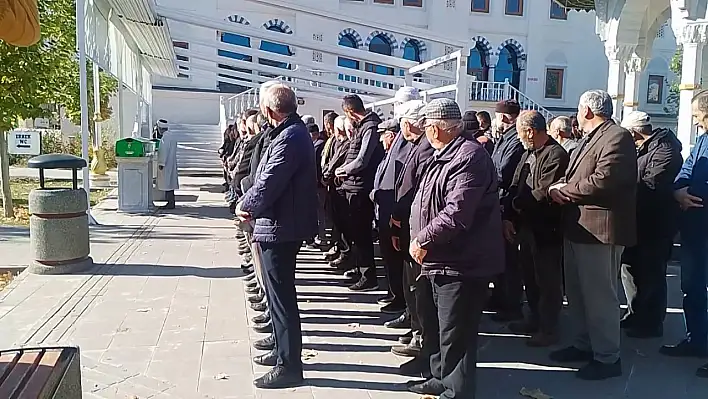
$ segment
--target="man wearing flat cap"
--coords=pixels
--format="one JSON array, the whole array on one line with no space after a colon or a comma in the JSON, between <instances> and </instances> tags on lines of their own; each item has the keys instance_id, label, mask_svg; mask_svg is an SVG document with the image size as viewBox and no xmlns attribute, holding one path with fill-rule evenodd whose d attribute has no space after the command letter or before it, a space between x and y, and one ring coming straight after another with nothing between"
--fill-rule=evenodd
<instances>
[{"instance_id":1,"label":"man wearing flat cap","mask_svg":"<svg viewBox=\"0 0 708 399\"><path fill-rule=\"evenodd\" d=\"M500 134L491 156L496 169L500 203L504 204L507 200L515 171L524 151L522 144L517 135L516 122L521 110L520 105L516 100L504 100L495 105L495 122ZM523 319L522 306L522 297L523 289L521 272L518 260L518 243L506 242L506 266L504 271L495 281L493 293L490 302L490 309L498 312L490 317L495 321L505 322Z\"/></svg>"},{"instance_id":2,"label":"man wearing flat cap","mask_svg":"<svg viewBox=\"0 0 708 399\"><path fill-rule=\"evenodd\" d=\"M398 121L394 119L390 119L379 124L378 128L386 155L379 165L374 180L374 185L370 197L376 207L376 220L379 233L379 243L388 282L388 294L378 301L383 305L381 309L382 313L399 315L406 310L403 285L403 254L393 248L391 237L391 228L389 224L395 202L395 183L403 168L404 162L410 150L410 146L400 132Z\"/></svg>"},{"instance_id":3,"label":"man wearing flat cap","mask_svg":"<svg viewBox=\"0 0 708 399\"><path fill-rule=\"evenodd\" d=\"M423 382L410 384L408 389L415 393L438 396L443 399L474 397L478 327L491 278L502 271L504 261L500 207L497 192L496 171L488 153L475 139L463 133L461 112L457 103L449 99L435 99L425 107L423 125L427 139L435 150L433 157L426 165L413 201L410 219L412 241L409 250L411 257L422 266L422 275L430 282L434 296L436 311L424 318L440 326L437 334L426 334L425 339L438 338L438 352L431 356L431 378Z\"/></svg>"},{"instance_id":4,"label":"man wearing flat cap","mask_svg":"<svg viewBox=\"0 0 708 399\"><path fill-rule=\"evenodd\" d=\"M682 145L670 129L652 129L650 117L646 112L634 111L624 117L621 126L631 132L637 145L637 245L626 248L622 256L621 277L628 303L628 309L622 320L621 325L628 336L638 338L662 337L667 301L666 270L673 246L673 239L678 227L676 223L679 210L678 204L673 198L673 180L680 170L682 162L681 151Z\"/></svg>"}]
</instances>

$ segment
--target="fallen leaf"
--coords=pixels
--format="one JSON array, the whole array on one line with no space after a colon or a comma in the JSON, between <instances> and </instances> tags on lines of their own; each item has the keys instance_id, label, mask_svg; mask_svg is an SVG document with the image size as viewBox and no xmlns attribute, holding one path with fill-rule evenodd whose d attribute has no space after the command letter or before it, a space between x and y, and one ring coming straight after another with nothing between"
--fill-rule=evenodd
<instances>
[{"instance_id":1,"label":"fallen leaf","mask_svg":"<svg viewBox=\"0 0 708 399\"><path fill-rule=\"evenodd\" d=\"M536 399L553 399L553 397L548 395L544 393L539 389L537 388L532 390L524 387L519 391L520 395L531 398Z\"/></svg>"},{"instance_id":2,"label":"fallen leaf","mask_svg":"<svg viewBox=\"0 0 708 399\"><path fill-rule=\"evenodd\" d=\"M229 377L228 375L223 373L220 373L214 376L215 381L216 380L225 380L229 379Z\"/></svg>"},{"instance_id":3,"label":"fallen leaf","mask_svg":"<svg viewBox=\"0 0 708 399\"><path fill-rule=\"evenodd\" d=\"M136 312L145 313L150 312L151 310L151 308L140 308L142 309L137 309Z\"/></svg>"},{"instance_id":4,"label":"fallen leaf","mask_svg":"<svg viewBox=\"0 0 708 399\"><path fill-rule=\"evenodd\" d=\"M313 350L306 349L302 351L302 355L301 356L303 360L309 360L317 356L317 351Z\"/></svg>"}]
</instances>

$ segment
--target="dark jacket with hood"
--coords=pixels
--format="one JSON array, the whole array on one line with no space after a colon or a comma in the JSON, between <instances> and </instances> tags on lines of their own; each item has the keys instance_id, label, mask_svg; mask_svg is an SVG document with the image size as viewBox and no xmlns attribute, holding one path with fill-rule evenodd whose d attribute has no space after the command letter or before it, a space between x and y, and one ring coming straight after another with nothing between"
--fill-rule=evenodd
<instances>
[{"instance_id":1,"label":"dark jacket with hood","mask_svg":"<svg viewBox=\"0 0 708 399\"><path fill-rule=\"evenodd\" d=\"M292 114L270 132L272 139L258 167L253 185L244 195L240 209L251 214L255 221L252 239L257 242L295 242L310 239L315 236L317 229L317 209L312 205L317 203L315 155L311 137L306 127L297 114Z\"/></svg>"},{"instance_id":2,"label":"dark jacket with hood","mask_svg":"<svg viewBox=\"0 0 708 399\"><path fill-rule=\"evenodd\" d=\"M503 202L508 193L516 168L523 153L524 149L517 135L516 126L510 128L498 139L491 156L497 171L497 181L499 189L499 198Z\"/></svg>"},{"instance_id":3,"label":"dark jacket with hood","mask_svg":"<svg viewBox=\"0 0 708 399\"><path fill-rule=\"evenodd\" d=\"M235 165L233 179L233 183L239 193L242 193L241 188L241 181L250 174L250 165L254 151L257 146L260 135L257 135L247 140L241 140L241 144L238 150L238 153L235 159Z\"/></svg>"},{"instance_id":4,"label":"dark jacket with hood","mask_svg":"<svg viewBox=\"0 0 708 399\"><path fill-rule=\"evenodd\" d=\"M472 137L460 135L426 163L412 206L410 219L411 235L427 253L422 262L423 275L441 275L471 277L489 277L500 274L504 268L504 245L502 235L502 227L495 168L486 150Z\"/></svg>"},{"instance_id":5,"label":"dark jacket with hood","mask_svg":"<svg viewBox=\"0 0 708 399\"><path fill-rule=\"evenodd\" d=\"M390 148L379 165L376 173L372 195L377 208L378 220L387 226L391 217L396 199L396 183L402 173L407 159L412 147L405 139L400 131L395 138Z\"/></svg>"},{"instance_id":6,"label":"dark jacket with hood","mask_svg":"<svg viewBox=\"0 0 708 399\"><path fill-rule=\"evenodd\" d=\"M318 139L313 142L313 144L315 151L316 168L317 170L318 186L322 186L320 185L322 174L322 169L321 165L322 159L322 155L324 147L326 140L321 137L324 137L324 133L320 133Z\"/></svg>"},{"instance_id":7,"label":"dark jacket with hood","mask_svg":"<svg viewBox=\"0 0 708 399\"><path fill-rule=\"evenodd\" d=\"M384 150L379 140L378 125L382 122L377 114L373 112L369 112L356 126L356 134L349 141L349 148L342 168L346 171L347 176L342 185L342 187L345 191L353 193L364 193L368 196L373 187L375 173L379 164L384 156Z\"/></svg>"},{"instance_id":8,"label":"dark jacket with hood","mask_svg":"<svg viewBox=\"0 0 708 399\"><path fill-rule=\"evenodd\" d=\"M261 126L261 132L256 142L250 159L249 170L249 174L242 181L241 185L243 188L243 192L245 192L252 186L254 181L255 181L256 175L260 161L265 153L272 139L274 128L267 122Z\"/></svg>"}]
</instances>

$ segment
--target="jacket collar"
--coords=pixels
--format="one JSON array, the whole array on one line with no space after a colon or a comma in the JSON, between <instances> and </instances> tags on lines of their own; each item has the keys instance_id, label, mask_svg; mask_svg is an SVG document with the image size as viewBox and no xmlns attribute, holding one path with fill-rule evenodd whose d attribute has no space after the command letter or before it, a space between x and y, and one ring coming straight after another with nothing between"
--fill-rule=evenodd
<instances>
[{"instance_id":1,"label":"jacket collar","mask_svg":"<svg viewBox=\"0 0 708 399\"><path fill-rule=\"evenodd\" d=\"M682 144L675 136L673 132L670 129L658 128L653 130L652 135L647 138L638 149L638 154L643 154L650 151L655 148L663 142L670 142L671 144L676 146L680 149L682 148Z\"/></svg>"},{"instance_id":2,"label":"jacket collar","mask_svg":"<svg viewBox=\"0 0 708 399\"><path fill-rule=\"evenodd\" d=\"M436 161L447 162L453 159L456 155L459 149L465 141L469 140L469 136L465 133L461 133L443 148L440 153L434 156Z\"/></svg>"},{"instance_id":3,"label":"jacket collar","mask_svg":"<svg viewBox=\"0 0 708 399\"><path fill-rule=\"evenodd\" d=\"M300 116L294 113L288 116L273 129L270 133L270 137L273 138L275 137L287 128L298 123L303 124L300 118Z\"/></svg>"},{"instance_id":4,"label":"jacket collar","mask_svg":"<svg viewBox=\"0 0 708 399\"><path fill-rule=\"evenodd\" d=\"M573 152L566 174L567 177L573 176L572 175L584 157L597 142L602 135L602 132L615 125L615 123L612 119L608 119L594 129L581 140L579 146Z\"/></svg>"}]
</instances>

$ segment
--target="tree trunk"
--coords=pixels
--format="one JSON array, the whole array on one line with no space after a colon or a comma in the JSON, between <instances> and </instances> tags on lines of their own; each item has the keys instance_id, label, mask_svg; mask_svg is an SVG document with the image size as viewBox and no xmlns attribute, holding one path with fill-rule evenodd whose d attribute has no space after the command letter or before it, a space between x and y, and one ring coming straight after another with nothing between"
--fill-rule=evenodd
<instances>
[{"instance_id":1,"label":"tree trunk","mask_svg":"<svg viewBox=\"0 0 708 399\"><path fill-rule=\"evenodd\" d=\"M14 211L10 184L9 157L7 143L7 136L5 132L0 131L0 185L3 208L3 216L6 218L10 218L14 217Z\"/></svg>"}]
</instances>

